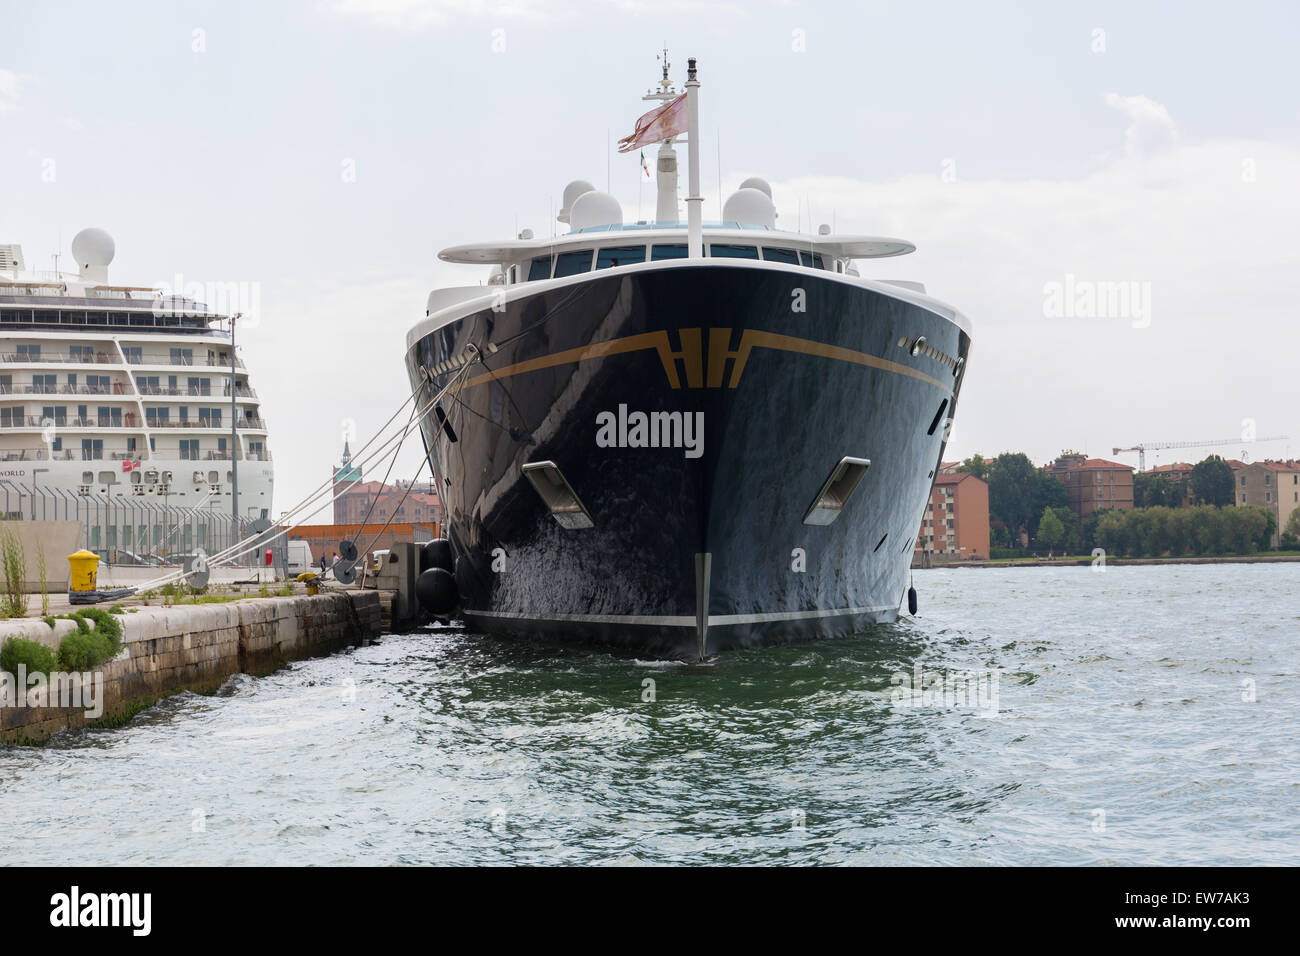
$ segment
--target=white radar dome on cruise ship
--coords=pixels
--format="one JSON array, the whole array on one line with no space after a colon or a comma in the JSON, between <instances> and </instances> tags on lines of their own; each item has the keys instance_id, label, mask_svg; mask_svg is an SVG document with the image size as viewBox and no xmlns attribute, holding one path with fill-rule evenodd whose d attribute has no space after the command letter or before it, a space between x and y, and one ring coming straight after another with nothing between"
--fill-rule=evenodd
<instances>
[{"instance_id":1,"label":"white radar dome on cruise ship","mask_svg":"<svg viewBox=\"0 0 1300 956\"><path fill-rule=\"evenodd\" d=\"M595 190L594 185L584 180L576 180L569 183L565 188L563 194L561 208L556 218L559 222L570 223L571 215L574 202L582 195Z\"/></svg>"},{"instance_id":2,"label":"white radar dome on cruise ship","mask_svg":"<svg viewBox=\"0 0 1300 956\"><path fill-rule=\"evenodd\" d=\"M772 189L767 180L756 176L745 179L738 188L741 189L752 188L760 191L767 195L769 199L773 199Z\"/></svg>"},{"instance_id":3,"label":"white radar dome on cruise ship","mask_svg":"<svg viewBox=\"0 0 1300 956\"><path fill-rule=\"evenodd\" d=\"M775 224L776 210L771 197L760 189L749 187L739 189L729 197L723 205L723 221L736 222L741 224L773 228Z\"/></svg>"},{"instance_id":4,"label":"white radar dome on cruise ship","mask_svg":"<svg viewBox=\"0 0 1300 956\"><path fill-rule=\"evenodd\" d=\"M88 281L107 282L107 268L115 256L115 242L105 230L97 228L87 228L79 232L73 239L71 245L72 254L80 269L81 278Z\"/></svg>"},{"instance_id":5,"label":"white radar dome on cruise ship","mask_svg":"<svg viewBox=\"0 0 1300 956\"><path fill-rule=\"evenodd\" d=\"M615 197L603 191L591 190L581 195L574 201L570 210L570 224L573 231L596 226L621 225L623 221L623 215L621 205Z\"/></svg>"}]
</instances>

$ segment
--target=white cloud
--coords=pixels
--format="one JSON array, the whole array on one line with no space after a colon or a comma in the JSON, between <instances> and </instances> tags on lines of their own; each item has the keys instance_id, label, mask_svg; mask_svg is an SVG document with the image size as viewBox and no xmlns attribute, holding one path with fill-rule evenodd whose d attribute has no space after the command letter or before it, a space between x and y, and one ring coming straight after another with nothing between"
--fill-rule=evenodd
<instances>
[{"instance_id":1,"label":"white cloud","mask_svg":"<svg viewBox=\"0 0 1300 956\"><path fill-rule=\"evenodd\" d=\"M1122 96L1111 92L1106 98L1107 105L1128 115L1132 122L1125 132L1125 154L1131 156L1145 155L1170 146L1177 141L1177 131L1173 120L1165 106L1142 95Z\"/></svg>"},{"instance_id":2,"label":"white cloud","mask_svg":"<svg viewBox=\"0 0 1300 956\"><path fill-rule=\"evenodd\" d=\"M748 11L743 3L702 0L576 0L563 4L550 0L334 0L332 8L336 14L367 19L381 26L420 30L466 19L548 21L595 13L602 9L614 10L624 14L668 16L692 16L733 17L745 15Z\"/></svg>"},{"instance_id":3,"label":"white cloud","mask_svg":"<svg viewBox=\"0 0 1300 956\"><path fill-rule=\"evenodd\" d=\"M539 0L335 0L331 8L339 15L361 17L382 26L417 29L442 25L456 19L487 17L500 20L521 19L543 19L547 7Z\"/></svg>"},{"instance_id":4,"label":"white cloud","mask_svg":"<svg viewBox=\"0 0 1300 956\"><path fill-rule=\"evenodd\" d=\"M0 114L17 109L22 83L19 75L4 68L0 68Z\"/></svg>"},{"instance_id":5,"label":"white cloud","mask_svg":"<svg viewBox=\"0 0 1300 956\"><path fill-rule=\"evenodd\" d=\"M1294 409L1294 304L1300 288L1300 245L1294 242L1294 223L1300 220L1300 146L1253 141L1179 142L1165 108L1139 96L1123 101L1134 121L1129 141L1146 144L1151 130L1168 134L1157 151L1136 147L1102 161L1091 174L1075 179L943 182L937 173L878 184L845 178L804 178L772 183L784 227L793 228L800 198L812 206L815 222L829 222L834 211L839 231L901 236L917 242L918 252L910 257L861 263L864 276L925 280L930 292L971 316L975 339L951 457L1021 448L1042 462L1072 444L1109 456L1111 447L1143 440L1197 439L1235 433L1241 418L1256 418L1262 433L1288 433L1300 440ZM1148 282L1152 301L1149 327L1126 319L1049 318L1045 311L1045 287L1069 277L1093 283ZM1283 453L1281 445L1258 453Z\"/></svg>"}]
</instances>

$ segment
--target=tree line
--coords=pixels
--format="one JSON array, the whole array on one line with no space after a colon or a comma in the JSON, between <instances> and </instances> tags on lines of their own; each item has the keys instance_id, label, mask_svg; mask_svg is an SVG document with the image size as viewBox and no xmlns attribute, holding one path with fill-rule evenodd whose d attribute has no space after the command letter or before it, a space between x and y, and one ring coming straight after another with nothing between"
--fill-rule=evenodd
<instances>
[{"instance_id":1,"label":"tree line","mask_svg":"<svg viewBox=\"0 0 1300 956\"><path fill-rule=\"evenodd\" d=\"M1135 475L1133 510L1099 509L1081 520L1068 505L1068 493L1062 480L1033 464L1025 453L1005 453L988 460L977 454L965 460L958 469L983 479L989 486L991 547L1001 549L1018 548L1023 535L1031 548L1048 552L1087 553L1098 547L1118 556L1246 554L1268 549L1277 523L1272 513L1257 507L1227 507L1234 503L1235 485L1231 467L1215 454L1196 464L1187 479L1175 482L1144 473ZM1282 548L1300 546L1300 512L1296 513L1282 540Z\"/></svg>"}]
</instances>

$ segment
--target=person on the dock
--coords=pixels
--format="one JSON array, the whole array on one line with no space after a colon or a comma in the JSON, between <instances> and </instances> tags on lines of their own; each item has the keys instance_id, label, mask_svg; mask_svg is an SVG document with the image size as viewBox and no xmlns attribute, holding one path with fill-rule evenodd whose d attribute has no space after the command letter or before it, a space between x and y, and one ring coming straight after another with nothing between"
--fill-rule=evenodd
<instances>
[{"instance_id":1,"label":"person on the dock","mask_svg":"<svg viewBox=\"0 0 1300 956\"><path fill-rule=\"evenodd\" d=\"M327 569L327 563L326 558L323 553L320 559L320 566L321 576L324 577Z\"/></svg>"},{"instance_id":2,"label":"person on the dock","mask_svg":"<svg viewBox=\"0 0 1300 956\"><path fill-rule=\"evenodd\" d=\"M336 552L334 552L330 567L330 571L333 572L335 567L340 561L339 554Z\"/></svg>"}]
</instances>

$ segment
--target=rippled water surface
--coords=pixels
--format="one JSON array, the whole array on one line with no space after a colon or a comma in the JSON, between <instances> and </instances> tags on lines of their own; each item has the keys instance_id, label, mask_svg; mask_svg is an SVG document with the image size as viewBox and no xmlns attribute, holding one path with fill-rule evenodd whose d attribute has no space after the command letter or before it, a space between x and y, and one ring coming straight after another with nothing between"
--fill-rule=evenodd
<instances>
[{"instance_id":1,"label":"rippled water surface","mask_svg":"<svg viewBox=\"0 0 1300 956\"><path fill-rule=\"evenodd\" d=\"M733 653L699 664L634 659L554 644L518 644L456 632L410 634L257 678L238 676L215 696L180 695L142 713L124 728L63 734L43 748L0 748L0 811L9 834L6 863L424 863L1294 864L1300 861L1300 677L1300 564L917 571L922 617L842 640ZM891 676L998 670L997 707L900 706Z\"/></svg>"}]
</instances>

